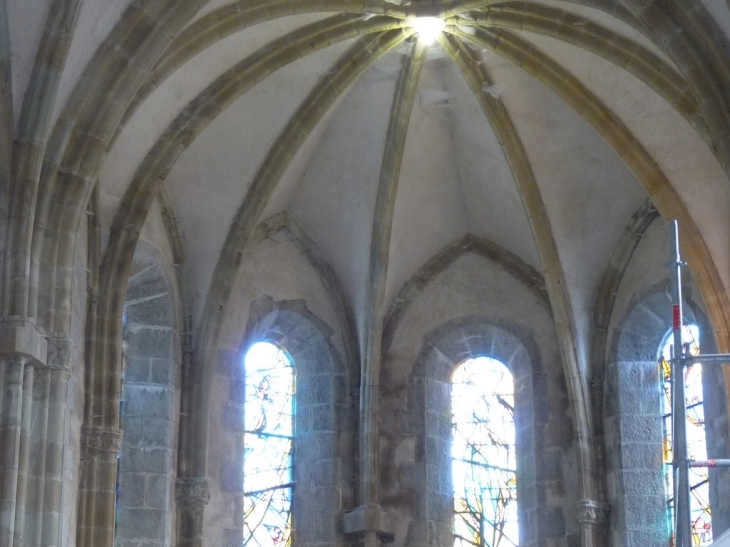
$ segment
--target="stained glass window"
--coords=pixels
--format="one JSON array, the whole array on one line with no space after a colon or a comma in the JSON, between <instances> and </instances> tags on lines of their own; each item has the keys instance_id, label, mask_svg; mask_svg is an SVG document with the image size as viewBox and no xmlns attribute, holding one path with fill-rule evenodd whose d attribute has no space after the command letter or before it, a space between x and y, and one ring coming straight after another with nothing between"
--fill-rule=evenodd
<instances>
[{"instance_id":1,"label":"stained glass window","mask_svg":"<svg viewBox=\"0 0 730 547\"><path fill-rule=\"evenodd\" d=\"M245 357L245 390L244 477L244 518L243 545L254 547L290 547L292 540L292 521L291 516L292 484L293 416L294 402L294 369L291 361L283 350L268 342L260 342L251 346Z\"/></svg>"},{"instance_id":2,"label":"stained glass window","mask_svg":"<svg viewBox=\"0 0 730 547\"><path fill-rule=\"evenodd\" d=\"M685 368L684 375L687 405L687 433L688 457L693 460L707 460L707 455L702 382L702 367L699 363ZM689 468L690 490L690 508L692 523L693 544L697 546L711 545L712 541L711 509L709 503L709 477L707 468ZM665 480L668 496L669 519L673 518L674 501L673 497L672 434L671 366L669 362L673 340L670 332L661 350L662 406L664 431L663 452L665 471ZM699 355L699 331L696 325L688 325L683 328L683 343L689 343L690 354Z\"/></svg>"},{"instance_id":3,"label":"stained glass window","mask_svg":"<svg viewBox=\"0 0 730 547\"><path fill-rule=\"evenodd\" d=\"M454 494L454 547L509 547L518 545L514 405L514 385L512 375L503 363L490 357L479 357L465 362L458 367L452 376L452 412L453 416L452 467Z\"/></svg>"}]
</instances>

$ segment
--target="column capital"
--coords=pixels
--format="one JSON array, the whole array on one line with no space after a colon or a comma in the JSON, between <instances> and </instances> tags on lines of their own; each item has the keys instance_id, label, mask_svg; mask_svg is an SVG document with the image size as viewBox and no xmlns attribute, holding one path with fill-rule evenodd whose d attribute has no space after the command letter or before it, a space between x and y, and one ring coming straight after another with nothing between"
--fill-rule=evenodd
<instances>
[{"instance_id":1,"label":"column capital","mask_svg":"<svg viewBox=\"0 0 730 547\"><path fill-rule=\"evenodd\" d=\"M375 535L383 543L391 543L395 541L395 536L392 530L388 516L379 504L369 503L355 508L344 513L343 518L343 531L345 535Z\"/></svg>"},{"instance_id":2,"label":"column capital","mask_svg":"<svg viewBox=\"0 0 730 547\"><path fill-rule=\"evenodd\" d=\"M81 442L83 450L94 455L112 454L117 455L121 449L123 434L121 429L109 427L91 426L83 426L81 429Z\"/></svg>"},{"instance_id":3,"label":"column capital","mask_svg":"<svg viewBox=\"0 0 730 547\"><path fill-rule=\"evenodd\" d=\"M595 525L606 525L608 522L608 518L610 510L610 506L606 503L587 499L578 501L575 505L577 520L580 524Z\"/></svg>"},{"instance_id":4,"label":"column capital","mask_svg":"<svg viewBox=\"0 0 730 547\"><path fill-rule=\"evenodd\" d=\"M187 505L197 503L207 504L210 499L211 494L210 481L205 477L196 477L194 478L181 478L176 480L175 487L175 498L180 504Z\"/></svg>"}]
</instances>

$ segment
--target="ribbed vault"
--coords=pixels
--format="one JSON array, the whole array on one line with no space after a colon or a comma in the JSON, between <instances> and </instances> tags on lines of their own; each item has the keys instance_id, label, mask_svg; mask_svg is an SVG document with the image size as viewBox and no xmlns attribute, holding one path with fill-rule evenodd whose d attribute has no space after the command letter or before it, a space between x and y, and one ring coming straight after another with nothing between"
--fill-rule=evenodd
<instances>
[{"instance_id":1,"label":"ribbed vault","mask_svg":"<svg viewBox=\"0 0 730 547\"><path fill-rule=\"evenodd\" d=\"M730 350L730 183L730 67L724 23L730 20L730 6L718 2L709 13L696 0L673 0L659 4L642 0L411 0L154 0L123 2L106 12L100 0L58 0L23 3L0 1L10 26L24 22L28 35L12 33L0 49L0 111L1 219L8 217L7 252L2 257L2 316L27 318L47 332L63 335L71 330L73 266L78 235L85 225L102 254L92 253L91 305L87 327L86 427L118 428L123 296L136 248L152 215L162 216L183 297L185 368L179 476L192 480L206 476L209 390L232 289L252 248L269 235L285 230L331 290L343 331L354 343L345 353L360 364L360 504L379 504L378 461L381 361L400 315L428 276L468 249L498 261L549 305L558 337L576 432L583 499L601 501L594 437L597 430L589 386L606 342L591 329L608 324L612 289L627 258L614 249L633 248L626 227L636 210L650 210L680 221L685 254L709 312L720 350ZM423 16L440 18L446 26L434 45L422 43L413 22ZM593 527L583 526L584 545L592 545Z\"/></svg>"},{"instance_id":2,"label":"ribbed vault","mask_svg":"<svg viewBox=\"0 0 730 547\"><path fill-rule=\"evenodd\" d=\"M195 388L192 428L197 445L183 448L190 476L205 476L205 452L196 447L206 436L208 385L231 287L258 225L265 217L288 210L318 242L342 280L345 300L353 312L361 362L360 503L378 503L379 378L385 314L400 285L448 242L471 233L492 239L543 273L560 342L579 443L583 498L599 499L592 439L594 426L589 394L590 314L603 270L627 219L648 194L665 217L680 217L691 263L698 265L697 281L707 292L724 295L725 282L713 267L706 239L663 165L630 128L632 120L590 89L590 65L567 68L560 56L553 58L550 39L609 61L644 88L651 101L668 105L694 130L694 139L709 151L708 163L724 164L724 143L683 64L665 51L628 5L602 12L530 2L413 3L402 8L389 2L281 2L225 4L195 20L174 38L128 102L114 130L106 131L111 162L101 173L102 208L115 213L102 266L101 301L113 303L113 289L125 280L139 233L158 192L165 184L190 256ZM439 46L421 46L410 23L416 15L440 15L446 24ZM541 103L555 108L554 146L522 135L537 134L530 125L551 122ZM262 25L269 33L253 35L261 46L237 60L231 49ZM207 56L210 84L186 85L198 58ZM723 296L714 311L718 330L723 331L727 312ZM492 157L488 164L470 160L481 147ZM565 178L587 180L572 195ZM603 199L614 199L609 212L601 209ZM591 170L612 173L604 181ZM578 248L571 241L575 233L582 237ZM606 211L604 220L590 215ZM102 324L101 339L110 339ZM574 146L576 154L559 149Z\"/></svg>"}]
</instances>

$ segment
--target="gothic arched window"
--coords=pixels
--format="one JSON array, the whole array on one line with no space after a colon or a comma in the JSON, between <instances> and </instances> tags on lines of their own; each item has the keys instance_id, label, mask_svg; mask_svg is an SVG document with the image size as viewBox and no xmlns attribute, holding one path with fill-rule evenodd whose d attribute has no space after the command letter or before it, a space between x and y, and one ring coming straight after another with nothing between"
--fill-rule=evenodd
<instances>
[{"instance_id":1,"label":"gothic arched window","mask_svg":"<svg viewBox=\"0 0 730 547\"><path fill-rule=\"evenodd\" d=\"M294 388L294 365L284 350L266 341L251 345L245 356L245 386L244 481L244 520L243 545L254 547L285 547L292 544L292 519L291 515Z\"/></svg>"},{"instance_id":2,"label":"gothic arched window","mask_svg":"<svg viewBox=\"0 0 730 547\"><path fill-rule=\"evenodd\" d=\"M452 468L454 495L454 547L508 547L518 545L514 403L514 381L508 368L500 361L487 357L478 357L464 362L454 372L452 379L452 413L453 417Z\"/></svg>"},{"instance_id":3,"label":"gothic arched window","mask_svg":"<svg viewBox=\"0 0 730 547\"><path fill-rule=\"evenodd\" d=\"M693 460L707 460L707 443L705 425L703 389L701 364L695 364L685 369L684 375L687 404L687 435L688 457ZM690 468L690 507L692 523L693 544L698 546L711 545L713 536L711 519L709 473L706 467ZM673 492L672 445L672 416L671 371L670 361L673 341L670 331L661 347L662 409L664 432L663 453L665 468L665 483L667 488L669 515L673 517L674 500ZM686 325L683 329L683 342L689 345L690 354L699 355L699 328L695 325Z\"/></svg>"}]
</instances>

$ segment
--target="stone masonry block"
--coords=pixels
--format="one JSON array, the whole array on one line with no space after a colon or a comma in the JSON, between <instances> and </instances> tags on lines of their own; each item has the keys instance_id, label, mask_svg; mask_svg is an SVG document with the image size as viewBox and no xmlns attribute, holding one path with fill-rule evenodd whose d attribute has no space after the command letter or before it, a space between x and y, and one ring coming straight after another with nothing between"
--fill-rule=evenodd
<instances>
[{"instance_id":1,"label":"stone masonry block","mask_svg":"<svg viewBox=\"0 0 730 547\"><path fill-rule=\"evenodd\" d=\"M664 495L664 487L662 481L656 479L659 477L640 471L627 471L623 473L623 488L625 493L629 495L640 496L660 496Z\"/></svg>"},{"instance_id":2,"label":"stone masonry block","mask_svg":"<svg viewBox=\"0 0 730 547\"><path fill-rule=\"evenodd\" d=\"M311 405L300 403L299 399L296 404L295 417L295 429L298 435L309 433L311 430Z\"/></svg>"},{"instance_id":3,"label":"stone masonry block","mask_svg":"<svg viewBox=\"0 0 730 547\"><path fill-rule=\"evenodd\" d=\"M563 459L562 452L558 450L550 450L545 452L536 460L537 471L537 475L541 480L554 481L559 481L563 479L563 473L562 469Z\"/></svg>"},{"instance_id":4,"label":"stone masonry block","mask_svg":"<svg viewBox=\"0 0 730 547\"><path fill-rule=\"evenodd\" d=\"M123 446L135 446L141 443L142 431L142 425L143 421L142 418L130 417L123 413L120 421L121 428L124 432L123 441Z\"/></svg>"},{"instance_id":5,"label":"stone masonry block","mask_svg":"<svg viewBox=\"0 0 730 547\"><path fill-rule=\"evenodd\" d=\"M239 494L243 494L243 467L241 461L236 461L228 460L221 463L220 486L223 492Z\"/></svg>"},{"instance_id":6,"label":"stone masonry block","mask_svg":"<svg viewBox=\"0 0 730 547\"><path fill-rule=\"evenodd\" d=\"M314 405L311 407L312 431L335 431L335 419L332 405Z\"/></svg>"},{"instance_id":7,"label":"stone masonry block","mask_svg":"<svg viewBox=\"0 0 730 547\"><path fill-rule=\"evenodd\" d=\"M146 482L145 505L148 507L160 509L168 509L168 504L169 493L171 490L171 484L172 478L164 475L149 475Z\"/></svg>"},{"instance_id":8,"label":"stone masonry block","mask_svg":"<svg viewBox=\"0 0 730 547\"><path fill-rule=\"evenodd\" d=\"M120 534L127 539L155 539L164 537L165 529L165 511L147 508L138 509L136 508L123 508L119 511L120 529Z\"/></svg>"},{"instance_id":9,"label":"stone masonry block","mask_svg":"<svg viewBox=\"0 0 730 547\"><path fill-rule=\"evenodd\" d=\"M166 280L159 273L157 269L151 269L144 273L143 278L134 280L137 282L131 282L127 290L126 297L126 301L131 301L153 297L154 296L166 294L168 291L168 286Z\"/></svg>"},{"instance_id":10,"label":"stone masonry block","mask_svg":"<svg viewBox=\"0 0 730 547\"><path fill-rule=\"evenodd\" d=\"M228 399L232 402L241 404L245 404L245 384L243 380L238 380L230 382L229 387Z\"/></svg>"},{"instance_id":11,"label":"stone masonry block","mask_svg":"<svg viewBox=\"0 0 730 547\"><path fill-rule=\"evenodd\" d=\"M130 448L124 451L120 463L121 472L142 472L147 473L164 474L169 470L171 459L170 450L145 448Z\"/></svg>"},{"instance_id":12,"label":"stone masonry block","mask_svg":"<svg viewBox=\"0 0 730 547\"><path fill-rule=\"evenodd\" d=\"M307 464L331 457L336 445L336 434L328 432L320 432L316 433L310 433L306 435L301 435L297 437L295 447L297 462Z\"/></svg>"},{"instance_id":13,"label":"stone masonry block","mask_svg":"<svg viewBox=\"0 0 730 547\"><path fill-rule=\"evenodd\" d=\"M175 387L177 376L177 368L178 366L173 359L161 358L150 359L150 383L153 384L171 387Z\"/></svg>"},{"instance_id":14,"label":"stone masonry block","mask_svg":"<svg viewBox=\"0 0 730 547\"><path fill-rule=\"evenodd\" d=\"M311 376L299 379L297 383L297 398L304 404L332 404L334 401L334 391L331 376L325 375L318 375L316 376Z\"/></svg>"},{"instance_id":15,"label":"stone masonry block","mask_svg":"<svg viewBox=\"0 0 730 547\"><path fill-rule=\"evenodd\" d=\"M656 357L658 342L654 337L648 337L639 333L635 333L629 330L623 330L619 341L617 355L617 360L625 362L635 361L639 360L644 361L650 361Z\"/></svg>"},{"instance_id":16,"label":"stone masonry block","mask_svg":"<svg viewBox=\"0 0 730 547\"><path fill-rule=\"evenodd\" d=\"M302 351L297 353L295 357L298 367L307 374L330 373L334 370L332 359L331 351L328 344L324 341L320 340L311 345Z\"/></svg>"},{"instance_id":17,"label":"stone masonry block","mask_svg":"<svg viewBox=\"0 0 730 547\"><path fill-rule=\"evenodd\" d=\"M658 414L654 416L640 415L642 416L622 416L620 420L620 433L622 442L654 442L661 443L662 435L662 429L661 418Z\"/></svg>"},{"instance_id":18,"label":"stone masonry block","mask_svg":"<svg viewBox=\"0 0 730 547\"><path fill-rule=\"evenodd\" d=\"M124 381L125 384L132 383L147 383L150 379L150 360L146 357L139 357L125 356Z\"/></svg>"},{"instance_id":19,"label":"stone masonry block","mask_svg":"<svg viewBox=\"0 0 730 547\"><path fill-rule=\"evenodd\" d=\"M163 294L155 298L130 302L125 305L125 313L127 325L137 324L144 325L166 326L171 327L173 323L173 310L168 294Z\"/></svg>"},{"instance_id":20,"label":"stone masonry block","mask_svg":"<svg viewBox=\"0 0 730 547\"><path fill-rule=\"evenodd\" d=\"M120 497L120 505L123 507L140 507L144 506L146 475L135 473L120 473L119 479Z\"/></svg>"},{"instance_id":21,"label":"stone masonry block","mask_svg":"<svg viewBox=\"0 0 730 547\"><path fill-rule=\"evenodd\" d=\"M236 376L238 370L243 368L238 357L238 352L225 348L220 348L217 355L216 364L216 374L227 376Z\"/></svg>"},{"instance_id":22,"label":"stone masonry block","mask_svg":"<svg viewBox=\"0 0 730 547\"><path fill-rule=\"evenodd\" d=\"M624 443L621 448L621 457L622 469L627 470L645 470L661 478L662 472L662 443Z\"/></svg>"},{"instance_id":23,"label":"stone masonry block","mask_svg":"<svg viewBox=\"0 0 730 547\"><path fill-rule=\"evenodd\" d=\"M297 472L297 479L302 478L305 485L309 485L316 488L333 487L336 485L335 474L336 467L335 460L328 459L315 462L313 464L299 467Z\"/></svg>"},{"instance_id":24,"label":"stone masonry block","mask_svg":"<svg viewBox=\"0 0 730 547\"><path fill-rule=\"evenodd\" d=\"M155 419L162 419L171 420L173 412L172 404L173 396L173 391L169 388L153 386L125 386L124 394L125 396L125 414L131 417L141 417Z\"/></svg>"},{"instance_id":25,"label":"stone masonry block","mask_svg":"<svg viewBox=\"0 0 730 547\"><path fill-rule=\"evenodd\" d=\"M230 432L243 433L244 429L244 409L243 405L237 404L226 404L223 405L222 412L222 426L224 430Z\"/></svg>"},{"instance_id":26,"label":"stone masonry block","mask_svg":"<svg viewBox=\"0 0 730 547\"><path fill-rule=\"evenodd\" d=\"M144 419L142 423L142 427L141 444L148 447L173 448L174 422L164 419Z\"/></svg>"},{"instance_id":27,"label":"stone masonry block","mask_svg":"<svg viewBox=\"0 0 730 547\"><path fill-rule=\"evenodd\" d=\"M131 326L129 328L128 355L135 357L164 358L172 358L175 354L174 345L176 341L176 336L174 331L169 328L151 327L139 327Z\"/></svg>"},{"instance_id":28,"label":"stone masonry block","mask_svg":"<svg viewBox=\"0 0 730 547\"><path fill-rule=\"evenodd\" d=\"M237 529L224 529L222 535L223 543L221 547L240 547L243 542L243 537L241 529L235 528Z\"/></svg>"},{"instance_id":29,"label":"stone masonry block","mask_svg":"<svg viewBox=\"0 0 730 547\"><path fill-rule=\"evenodd\" d=\"M446 414L450 413L451 407L451 388L450 384L433 380L426 379L424 383L424 395L427 410L441 414Z\"/></svg>"},{"instance_id":30,"label":"stone masonry block","mask_svg":"<svg viewBox=\"0 0 730 547\"><path fill-rule=\"evenodd\" d=\"M538 512L542 521L545 532L545 536L549 538L560 538L564 537L566 532L565 517L561 507L555 507L543 506L538 509Z\"/></svg>"}]
</instances>

